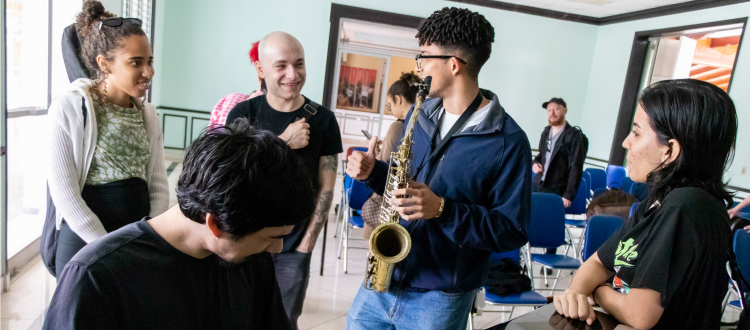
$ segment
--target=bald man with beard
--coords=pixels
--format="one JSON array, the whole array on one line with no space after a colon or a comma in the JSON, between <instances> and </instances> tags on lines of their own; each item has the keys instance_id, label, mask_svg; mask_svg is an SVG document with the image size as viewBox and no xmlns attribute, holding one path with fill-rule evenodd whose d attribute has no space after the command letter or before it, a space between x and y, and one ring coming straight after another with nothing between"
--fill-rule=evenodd
<instances>
[{"instance_id":1,"label":"bald man with beard","mask_svg":"<svg viewBox=\"0 0 750 330\"><path fill-rule=\"evenodd\" d=\"M266 81L268 93L237 104L230 112L227 118L228 124L239 118L248 118L253 125L272 132L289 144L306 166L313 179L318 195L316 210L311 219L294 227L291 233L285 236L282 252L273 256L277 278L286 311L295 327L302 311L305 295L309 280L311 254L322 227L328 216L333 196L339 153L343 152L340 132L334 113L310 100L301 94L306 78L304 51L301 43L294 37L284 32L277 31L269 34L262 39L259 46L259 60L256 65L259 76ZM296 203L290 200L290 204Z\"/></svg>"}]
</instances>

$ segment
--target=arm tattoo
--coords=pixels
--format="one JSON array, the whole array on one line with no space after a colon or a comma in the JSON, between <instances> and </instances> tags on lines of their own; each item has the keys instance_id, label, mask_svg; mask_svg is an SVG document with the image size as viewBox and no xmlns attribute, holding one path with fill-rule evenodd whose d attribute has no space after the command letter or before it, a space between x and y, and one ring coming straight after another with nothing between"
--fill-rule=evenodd
<instances>
[{"instance_id":1,"label":"arm tattoo","mask_svg":"<svg viewBox=\"0 0 750 330\"><path fill-rule=\"evenodd\" d=\"M333 195L333 191L330 190L321 192L316 210L314 217L314 225L311 232L311 236L316 238L320 232L324 223L327 219L332 201Z\"/></svg>"},{"instance_id":2,"label":"arm tattoo","mask_svg":"<svg viewBox=\"0 0 750 330\"><path fill-rule=\"evenodd\" d=\"M334 155L325 156L321 157L323 158L321 166L321 171L331 171L335 172L337 170L338 164L338 154L334 154Z\"/></svg>"}]
</instances>

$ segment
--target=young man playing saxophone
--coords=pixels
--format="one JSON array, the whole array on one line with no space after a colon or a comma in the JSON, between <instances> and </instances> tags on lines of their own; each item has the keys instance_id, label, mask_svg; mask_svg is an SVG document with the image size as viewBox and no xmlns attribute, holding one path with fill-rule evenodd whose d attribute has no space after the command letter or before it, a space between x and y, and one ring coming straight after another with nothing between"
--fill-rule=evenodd
<instances>
[{"instance_id":1,"label":"young man playing saxophone","mask_svg":"<svg viewBox=\"0 0 750 330\"><path fill-rule=\"evenodd\" d=\"M478 75L481 67L489 58L495 30L483 16L465 9L445 8L434 13L420 25L418 35L421 52L417 57L416 71L422 78L432 76L430 99L425 102L414 129L411 166L411 173L415 180L409 189L398 189L392 194L411 196L389 200L402 217L401 223L411 235L412 248L405 260L397 264L389 290L383 294L361 288L348 313L347 329L465 329L468 315L476 293L486 280L490 253L514 250L526 243L526 225L530 210L531 180L531 151L527 135L505 111L494 93L478 88ZM352 178L362 181L377 193L383 193L388 166L385 162L376 161L372 151L377 139L372 138L368 153L355 152L348 160L347 172Z\"/></svg>"}]
</instances>

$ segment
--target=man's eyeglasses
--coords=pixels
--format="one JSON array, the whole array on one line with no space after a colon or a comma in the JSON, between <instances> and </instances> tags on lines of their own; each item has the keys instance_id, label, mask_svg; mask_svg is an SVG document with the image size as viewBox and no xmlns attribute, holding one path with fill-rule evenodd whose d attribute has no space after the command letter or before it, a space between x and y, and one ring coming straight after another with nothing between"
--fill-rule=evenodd
<instances>
[{"instance_id":1,"label":"man's eyeglasses","mask_svg":"<svg viewBox=\"0 0 750 330\"><path fill-rule=\"evenodd\" d=\"M463 64L467 64L467 62L456 56L446 55L427 55L417 54L415 58L416 60L417 65L417 69L422 69L422 65L423 59L427 58L431 58L446 59L455 58L460 62Z\"/></svg>"},{"instance_id":2,"label":"man's eyeglasses","mask_svg":"<svg viewBox=\"0 0 750 330\"><path fill-rule=\"evenodd\" d=\"M115 18L111 18L100 21L99 28L100 31L102 27L103 26L114 27L118 27L122 25L126 22L129 24L133 25L142 26L142 20L137 18L127 18L117 17Z\"/></svg>"}]
</instances>

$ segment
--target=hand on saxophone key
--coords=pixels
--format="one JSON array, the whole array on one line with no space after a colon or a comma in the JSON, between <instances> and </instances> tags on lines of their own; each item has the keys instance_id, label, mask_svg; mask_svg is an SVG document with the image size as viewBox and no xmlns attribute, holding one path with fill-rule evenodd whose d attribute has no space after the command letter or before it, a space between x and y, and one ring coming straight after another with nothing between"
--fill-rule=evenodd
<instances>
[{"instance_id":1,"label":"hand on saxophone key","mask_svg":"<svg viewBox=\"0 0 750 330\"><path fill-rule=\"evenodd\" d=\"M441 208L442 198L434 194L427 185L412 181L410 184L411 188L393 190L393 196L411 196L404 198L393 198L389 200L394 210L400 214L403 219L409 221L419 219L431 219L438 216L438 212Z\"/></svg>"},{"instance_id":2,"label":"hand on saxophone key","mask_svg":"<svg viewBox=\"0 0 750 330\"><path fill-rule=\"evenodd\" d=\"M347 159L347 164L346 173L352 178L356 180L366 180L370 175L373 169L375 162L375 151L378 141L378 136L374 136L369 141L368 151L366 153L358 151L354 151Z\"/></svg>"}]
</instances>

